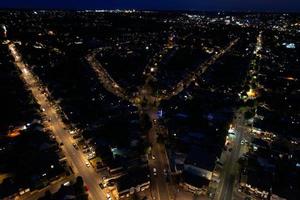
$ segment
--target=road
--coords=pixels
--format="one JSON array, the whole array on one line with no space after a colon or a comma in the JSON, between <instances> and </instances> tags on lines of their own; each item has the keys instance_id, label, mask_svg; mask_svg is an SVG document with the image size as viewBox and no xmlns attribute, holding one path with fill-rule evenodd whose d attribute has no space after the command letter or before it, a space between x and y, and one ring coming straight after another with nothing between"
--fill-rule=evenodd
<instances>
[{"instance_id":1,"label":"road","mask_svg":"<svg viewBox=\"0 0 300 200\"><path fill-rule=\"evenodd\" d=\"M155 54L146 66L144 70L143 75L145 75L146 79L145 77L146 82L150 80L147 79L151 79L153 80L158 70L159 64L161 64L162 61L166 62L171 59L178 49L178 46L174 46L173 48L167 48L167 45L164 45L161 50L156 53Z\"/></svg>"},{"instance_id":2,"label":"road","mask_svg":"<svg viewBox=\"0 0 300 200\"><path fill-rule=\"evenodd\" d=\"M166 177L164 173L164 170L170 171L169 167L168 158L164 145L162 144L157 143L157 133L161 131L163 129L158 125L157 120L157 113L155 109L151 110L150 109L148 115L150 116L152 123L152 127L148 133L149 141L152 147L151 152L151 154L155 157L154 161L151 157L149 161L149 166L151 171L152 177L151 175L152 188L155 193L154 192L155 199L162 200L168 200L173 198L171 198L173 195L171 189L171 185L166 181ZM157 172L156 171L157 175L153 176L153 168L156 168Z\"/></svg>"},{"instance_id":3,"label":"road","mask_svg":"<svg viewBox=\"0 0 300 200\"><path fill-rule=\"evenodd\" d=\"M155 167L157 171L157 175L155 176L152 175L151 182L152 182L152 186L154 193L155 199L162 200L167 200L171 199L172 193L171 195L169 187L166 181L166 177L164 174L164 169L168 169L168 164L166 160L169 159L164 157L165 154L163 153L164 149L165 148L160 146L162 145L158 145L154 144L152 150L153 155L155 155L155 160L149 161L149 166L153 175L153 168Z\"/></svg>"},{"instance_id":4,"label":"road","mask_svg":"<svg viewBox=\"0 0 300 200\"><path fill-rule=\"evenodd\" d=\"M86 58L88 62L89 63L96 74L99 80L102 84L106 90L112 93L116 96L124 100L130 100L130 99L127 94L126 90L119 86L119 85L110 75L102 65L96 58L96 50L95 52L90 54L86 56Z\"/></svg>"},{"instance_id":5,"label":"road","mask_svg":"<svg viewBox=\"0 0 300 200\"><path fill-rule=\"evenodd\" d=\"M233 146L234 146L232 152L227 154L227 159L223 167L221 174L221 180L219 184L216 195L217 199L222 200L231 200L233 195L234 185L236 178L238 172L236 167L241 151L241 141L245 139L246 139L247 127L245 126L243 113L238 113L234 122L233 121L233 125L235 128L236 132L236 137ZM262 31L260 31L257 37L256 47L255 48L253 54L255 55L255 59L260 59L261 57L260 50L261 52L262 46ZM252 78L249 84L251 87L251 82L255 81L253 77L254 77L254 74L251 75ZM255 70L253 65L251 65L250 71L255 71Z\"/></svg>"},{"instance_id":6,"label":"road","mask_svg":"<svg viewBox=\"0 0 300 200\"><path fill-rule=\"evenodd\" d=\"M220 181L216 194L216 199L219 200L231 200L235 182L236 178L238 174L238 170L237 169L238 163L237 163L240 156L241 148L241 142L244 138L244 136L246 133L248 129L247 128L244 124L244 114L239 112L236 116L236 118L233 123L233 127L235 128L235 136L236 136L233 142L233 147L231 152L227 151L227 158L222 169L220 177Z\"/></svg>"},{"instance_id":7,"label":"road","mask_svg":"<svg viewBox=\"0 0 300 200\"><path fill-rule=\"evenodd\" d=\"M145 85L139 88L140 89L138 98L147 100L146 108L142 108L137 102L135 96L134 98L127 96L127 92L119 86L107 72L103 67L99 61L95 57L95 53L89 55L86 57L91 66L97 75L98 79L107 90L116 96L124 100L131 102L139 108L140 113L145 112L150 116L152 122L157 119L157 107L155 103L156 99L152 94L152 89L149 85L149 81L155 77L153 75L157 69L155 65L151 67L151 63L146 67L145 74L146 78ZM149 132L149 139L152 146L152 151L156 158L155 160L150 159L149 164L151 171L151 184L154 192L155 193L151 195L156 199L161 200L169 200L170 198L168 191L169 191L165 176L164 175L164 169L168 169L167 157L165 151L164 147L156 142L156 134L158 129L154 122L152 128ZM165 55L168 51L164 48L158 55ZM157 175L153 177L153 168L157 168ZM162 56L157 56L160 57L152 61L159 62L162 58Z\"/></svg>"},{"instance_id":8,"label":"road","mask_svg":"<svg viewBox=\"0 0 300 200\"><path fill-rule=\"evenodd\" d=\"M37 77L31 72L27 65L23 61L21 56L18 52L14 43L10 42L8 45L11 54L14 58L15 62L15 66L22 72L20 76L29 90L31 91L33 96L41 107L45 109L44 116L50 121L45 121L45 127L49 126L47 127L52 131L56 138L59 143L63 143L62 150L67 159L68 162L72 168L76 175L82 176L83 179L86 185L89 189L89 199L94 200L105 200L106 196L99 186L100 180L99 176L92 167L87 167L86 165L87 159L84 154L80 151L75 149L73 146L74 141L62 120L59 113L56 111L56 107L49 99L46 94L41 91L45 91L41 83Z\"/></svg>"},{"instance_id":9,"label":"road","mask_svg":"<svg viewBox=\"0 0 300 200\"><path fill-rule=\"evenodd\" d=\"M151 150L151 154L155 157L154 161L151 157L149 161L149 166L152 174L151 181L152 191L154 191L153 198L160 200L167 200L172 199L172 185L166 181L166 177L164 171L166 170L170 172L170 169L168 161L169 160L166 152L165 145L157 143L157 133L161 134L167 129L158 124L158 115L157 115L159 103L160 103L154 94L152 88L149 83L154 80L155 80L155 76L158 70L158 65L153 64L155 65L151 67L151 65L147 66L144 74L146 78L144 85L139 88L138 97L134 97L147 101L144 107L140 104L136 104L139 110L140 114L146 113L149 117L152 123L152 127L148 133L148 140L152 147ZM165 48L158 55L167 55L169 51ZM159 56L159 58L155 59L155 62L158 63L163 59L163 56ZM153 171L154 167L157 171L155 176Z\"/></svg>"},{"instance_id":10,"label":"road","mask_svg":"<svg viewBox=\"0 0 300 200\"><path fill-rule=\"evenodd\" d=\"M146 99L147 105L143 108L139 107L140 110L147 113L152 121L152 128L149 132L149 141L152 146L152 154L156 156L156 160L148 162L151 169L156 168L157 170L157 176L152 176L152 186L156 193L156 199L163 200L168 200L172 198L173 194L172 184L167 184L166 178L164 174L164 170L170 171L170 167L168 162L168 158L165 147L162 145L157 143L156 138L159 131L157 127L157 123L153 123L153 122L158 120L157 117L157 112L160 100L164 99L168 99L173 96L177 95L196 79L196 76L199 76L205 72L207 68L211 65L218 59L227 52L237 43L239 39L236 39L230 43L228 47L223 50L218 54L214 55L211 59L204 63L199 66L196 70L196 72L189 74L181 81L177 85L172 91L167 92L165 96L161 97L155 97L151 88L148 83L155 78L152 74L156 74L157 68L151 72L151 70L148 70L147 79L144 86L140 88L139 95L139 99Z\"/></svg>"},{"instance_id":11,"label":"road","mask_svg":"<svg viewBox=\"0 0 300 200\"><path fill-rule=\"evenodd\" d=\"M152 187L155 192L153 195L155 199L164 200L172 199L173 194L171 194L170 189L172 185L167 183L164 173L164 169L170 171L167 154L164 145L158 144L156 140L158 130L157 124L153 122L157 120L157 111L161 100L166 100L177 95L186 88L201 75L206 71L209 66L213 64L222 56L226 53L238 42L239 38L232 41L225 49L214 55L208 60L197 67L195 71L189 74L174 87L169 91L159 96L154 95L150 83L151 80L155 80L155 75L158 69L158 64L168 52L167 48L163 48L162 52L158 53L155 57L146 67L144 73L146 78L144 86L139 87L139 91L134 95L128 96L128 93L121 87L114 80L95 57L97 52L97 50L87 56L86 58L97 75L99 80L107 90L124 100L126 100L137 106L141 114L146 113L150 118L152 122L152 127L148 134L149 141L152 146L152 154L157 158L154 160L149 159L149 165L153 174L153 168L156 168L157 172L157 176L152 176ZM145 104L143 107L141 103Z\"/></svg>"},{"instance_id":12,"label":"road","mask_svg":"<svg viewBox=\"0 0 300 200\"><path fill-rule=\"evenodd\" d=\"M260 58L261 58L261 56L260 52L262 49L262 33L264 32L260 31L258 36L257 37L257 41L255 50L254 50L253 54Z\"/></svg>"},{"instance_id":13,"label":"road","mask_svg":"<svg viewBox=\"0 0 300 200\"><path fill-rule=\"evenodd\" d=\"M230 42L230 43L226 48L222 50L218 53L214 55L206 61L198 66L195 71L190 73L186 75L184 79L183 79L179 82L173 87L164 94L166 95L160 95L159 98L161 100L167 100L177 95L185 89L200 76L208 69L208 67L215 63L215 62L232 48L239 40L239 38L238 38L234 40Z\"/></svg>"}]
</instances>

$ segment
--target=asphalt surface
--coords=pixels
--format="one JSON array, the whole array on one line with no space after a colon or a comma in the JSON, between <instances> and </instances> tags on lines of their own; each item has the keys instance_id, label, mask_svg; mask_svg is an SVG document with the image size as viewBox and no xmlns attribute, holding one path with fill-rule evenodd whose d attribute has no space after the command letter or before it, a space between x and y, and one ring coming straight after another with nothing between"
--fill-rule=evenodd
<instances>
[{"instance_id":1,"label":"asphalt surface","mask_svg":"<svg viewBox=\"0 0 300 200\"><path fill-rule=\"evenodd\" d=\"M163 200L167 200L171 199L171 193L170 195L169 185L166 180L166 177L164 173L164 169L169 171L169 167L168 158L166 154L165 147L161 144L157 143L156 136L157 138L157 133L159 129L157 125L157 123L153 123L152 128L149 132L149 139L152 146L152 154L155 158L153 161L153 159L149 161L149 165L151 172L152 176L151 177L152 187L155 192L154 196L157 197L154 199ZM153 168L156 168L156 175L154 175L153 170ZM152 117L152 122L158 118L156 117ZM156 116L156 114L155 113L150 116Z\"/></svg>"},{"instance_id":2,"label":"asphalt surface","mask_svg":"<svg viewBox=\"0 0 300 200\"><path fill-rule=\"evenodd\" d=\"M238 114L235 121L234 121L233 125L235 128L235 133L236 137L234 141L232 150L231 152L227 152L227 159L225 162L221 173L219 186L217 192L216 199L221 200L231 200L232 198L232 194L234 186L236 174L236 165L239 158L240 153L241 149L241 142L243 138L244 131L243 124L243 116L242 114Z\"/></svg>"},{"instance_id":3,"label":"asphalt surface","mask_svg":"<svg viewBox=\"0 0 300 200\"><path fill-rule=\"evenodd\" d=\"M45 124L52 131L56 138L59 143L63 143L62 149L64 154L66 157L68 162L72 168L76 175L82 176L83 180L89 191L89 199L94 200L105 200L106 196L105 195L98 185L100 183L100 179L98 175L92 167L87 167L86 165L87 159L84 154L80 151L75 149L73 146L74 141L62 120L54 105L50 102L46 94L42 92L42 85L39 81L38 78L33 75L26 64L22 60L21 55L17 52L15 44L11 42L8 46L15 60L15 64L19 69L22 72L21 77L24 82L29 90L31 91L33 96L41 107L45 109L44 116L49 120Z\"/></svg>"},{"instance_id":4,"label":"asphalt surface","mask_svg":"<svg viewBox=\"0 0 300 200\"><path fill-rule=\"evenodd\" d=\"M152 146L152 152L155 157L155 161L150 158L149 164L151 172L152 198L160 200L169 200L170 198L168 186L164 173L164 169L169 169L168 164L168 159L164 151L164 147L156 142L156 136L158 129L154 122L152 128L149 132L149 139ZM105 88L113 94L121 98L129 101L135 103L135 100L125 95L126 93L113 79L102 66L95 58L94 56L88 56L87 58L93 69L97 73L98 78ZM158 118L156 114L157 108L154 104L156 98L152 96L152 92L151 88L147 84L152 77L150 70L149 71L146 75L148 77L145 85L140 88L139 97L141 99L147 98L149 105L147 106L147 110L152 122ZM156 168L157 172L155 173L158 175L154 175L153 168Z\"/></svg>"},{"instance_id":5,"label":"asphalt surface","mask_svg":"<svg viewBox=\"0 0 300 200\"><path fill-rule=\"evenodd\" d=\"M236 117L237 117L235 121L233 123L235 127L236 131L236 138L234 142L234 146L232 151L228 156L228 158L224 165L223 169L221 173L221 181L220 181L216 196L218 200L231 200L233 197L234 186L237 174L236 168L237 162L240 156L241 150L242 144L241 146L241 141L246 138L245 137L247 132L247 129L244 124L244 117L243 113L238 113ZM257 37L257 41L255 49L253 53L256 57L260 58L261 56L260 51L262 48L262 33L261 31Z\"/></svg>"}]
</instances>

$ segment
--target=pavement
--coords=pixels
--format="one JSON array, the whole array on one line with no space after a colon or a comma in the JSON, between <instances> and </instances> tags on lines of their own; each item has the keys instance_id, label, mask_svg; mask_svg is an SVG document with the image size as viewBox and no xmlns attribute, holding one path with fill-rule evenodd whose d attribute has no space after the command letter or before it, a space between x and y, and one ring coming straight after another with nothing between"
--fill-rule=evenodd
<instances>
[{"instance_id":1,"label":"pavement","mask_svg":"<svg viewBox=\"0 0 300 200\"><path fill-rule=\"evenodd\" d=\"M45 109L44 116L49 120L45 122L45 127L48 127L52 131L56 138L59 143L63 143L62 150L67 160L74 172L78 176L82 176L85 184L88 188L89 199L94 200L105 200L106 196L99 186L100 180L99 176L92 167L87 167L86 164L88 161L85 155L81 151L74 148L72 144L75 142L71 136L59 113L56 111L56 107L53 102L50 102L48 95L41 91L47 91L43 86L39 80L30 70L27 65L23 61L21 56L18 52L14 43L10 42L8 45L10 51L15 60L15 64L17 68L21 71L21 78L24 82L27 87L32 93L33 96L41 107Z\"/></svg>"}]
</instances>

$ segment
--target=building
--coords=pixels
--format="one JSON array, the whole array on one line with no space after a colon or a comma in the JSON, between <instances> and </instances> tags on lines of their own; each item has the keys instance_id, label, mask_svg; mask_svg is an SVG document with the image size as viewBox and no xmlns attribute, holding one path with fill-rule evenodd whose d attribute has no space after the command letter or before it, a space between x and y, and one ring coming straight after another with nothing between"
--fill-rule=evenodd
<instances>
[{"instance_id":1,"label":"building","mask_svg":"<svg viewBox=\"0 0 300 200\"><path fill-rule=\"evenodd\" d=\"M142 168L135 168L129 169L128 174L125 175L115 180L116 182L116 187L118 195L118 198L123 198L128 197L134 194L147 189L150 187L150 175L149 170L146 166Z\"/></svg>"},{"instance_id":2,"label":"building","mask_svg":"<svg viewBox=\"0 0 300 200\"><path fill-rule=\"evenodd\" d=\"M194 193L201 194L201 193L205 194L206 192L210 181L209 180L205 178L194 174L187 171L184 171L182 175L183 179L182 183L180 185L187 191Z\"/></svg>"},{"instance_id":3,"label":"building","mask_svg":"<svg viewBox=\"0 0 300 200\"><path fill-rule=\"evenodd\" d=\"M191 173L207 179L207 180L211 180L212 178L213 171L215 167L215 163L217 158L217 156L212 154L214 153L209 149L193 146L188 154L184 164L184 171L187 171Z\"/></svg>"}]
</instances>

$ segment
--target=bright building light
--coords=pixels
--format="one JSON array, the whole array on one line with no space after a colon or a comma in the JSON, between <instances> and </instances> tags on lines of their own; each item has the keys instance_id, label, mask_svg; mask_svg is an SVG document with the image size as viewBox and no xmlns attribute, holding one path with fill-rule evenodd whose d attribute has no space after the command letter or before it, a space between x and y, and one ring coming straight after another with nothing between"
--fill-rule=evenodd
<instances>
[{"instance_id":1,"label":"bright building light","mask_svg":"<svg viewBox=\"0 0 300 200\"><path fill-rule=\"evenodd\" d=\"M247 96L250 98L255 98L257 95L257 93L255 92L256 91L251 88L247 93Z\"/></svg>"}]
</instances>

